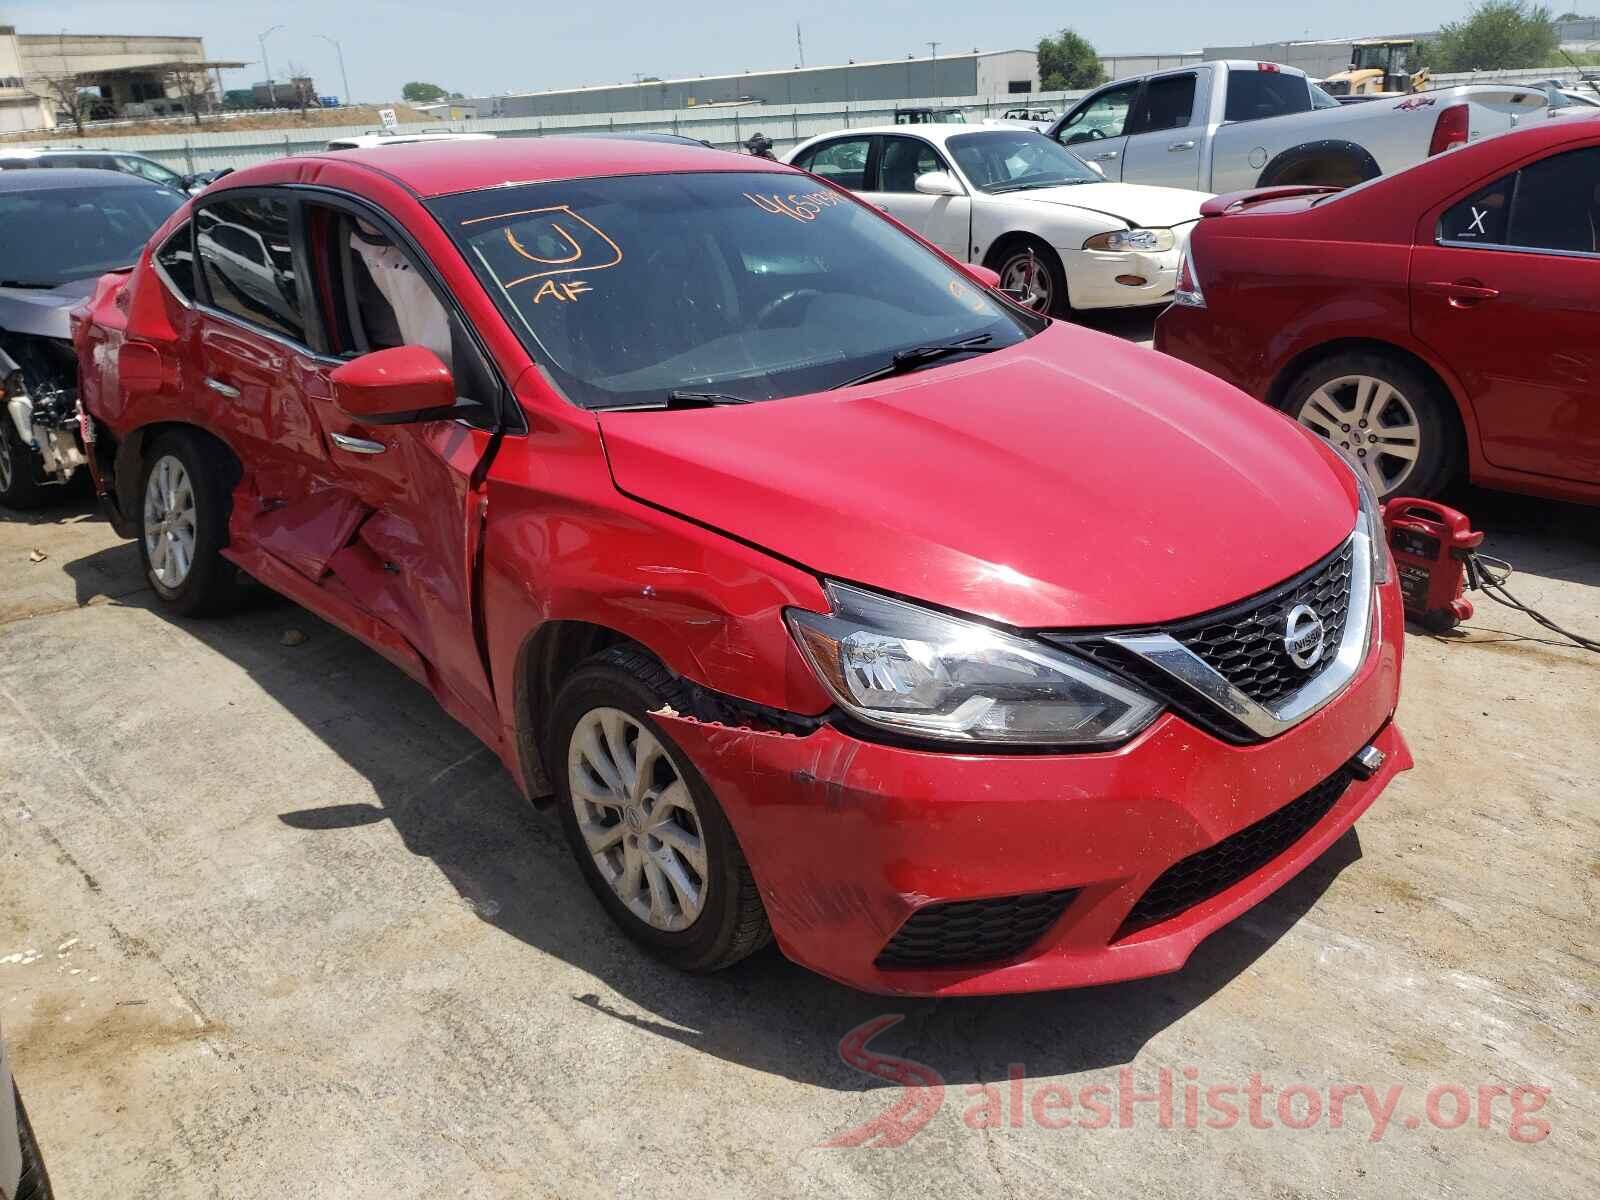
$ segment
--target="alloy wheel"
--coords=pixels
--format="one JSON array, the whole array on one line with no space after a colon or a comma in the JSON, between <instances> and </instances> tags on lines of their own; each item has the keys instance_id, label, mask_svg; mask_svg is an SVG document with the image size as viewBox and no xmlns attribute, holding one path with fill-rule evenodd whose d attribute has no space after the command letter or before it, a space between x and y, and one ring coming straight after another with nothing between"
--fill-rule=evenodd
<instances>
[{"instance_id":1,"label":"alloy wheel","mask_svg":"<svg viewBox=\"0 0 1600 1200\"><path fill-rule=\"evenodd\" d=\"M690 787L657 737L638 720L615 708L596 708L586 713L571 732L568 756L569 791L579 830L601 876L631 913L654 929L678 933L693 924L704 906L709 873L703 829Z\"/></svg>"},{"instance_id":2,"label":"alloy wheel","mask_svg":"<svg viewBox=\"0 0 1600 1200\"><path fill-rule=\"evenodd\" d=\"M1033 252L1024 252L1007 259L1000 270L1001 289L1033 311L1048 315L1053 307L1053 283L1048 270Z\"/></svg>"},{"instance_id":3,"label":"alloy wheel","mask_svg":"<svg viewBox=\"0 0 1600 1200\"><path fill-rule=\"evenodd\" d=\"M197 525L194 489L182 462L174 455L165 455L156 463L150 474L144 501L144 539L151 571L162 585L170 589L180 588L187 578L194 563Z\"/></svg>"},{"instance_id":4,"label":"alloy wheel","mask_svg":"<svg viewBox=\"0 0 1600 1200\"><path fill-rule=\"evenodd\" d=\"M1296 415L1298 421L1329 441L1341 454L1363 471L1380 498L1395 493L1414 471L1422 446L1422 428L1415 408L1401 391L1381 378L1367 375L1349 375L1327 381L1307 396Z\"/></svg>"}]
</instances>

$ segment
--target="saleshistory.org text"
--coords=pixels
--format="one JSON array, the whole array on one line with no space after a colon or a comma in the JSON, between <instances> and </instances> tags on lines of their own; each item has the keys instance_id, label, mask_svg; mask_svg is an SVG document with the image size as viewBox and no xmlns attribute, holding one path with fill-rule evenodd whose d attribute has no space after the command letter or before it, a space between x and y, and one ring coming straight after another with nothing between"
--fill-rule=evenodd
<instances>
[{"instance_id":1,"label":"saleshistory.org text","mask_svg":"<svg viewBox=\"0 0 1600 1200\"><path fill-rule=\"evenodd\" d=\"M1160 1129L1225 1131L1239 1127L1266 1130L1355 1129L1376 1143L1397 1130L1497 1130L1520 1144L1540 1143L1550 1135L1550 1123L1538 1115L1551 1095L1549 1087L1531 1085L1436 1083L1418 1095L1403 1085L1342 1082L1319 1086L1300 1082L1268 1084L1258 1072L1238 1081L1206 1080L1194 1066L1142 1071L1123 1066L1111 1077L1072 1087L1060 1082L1030 1082L1023 1064L1010 1065L1005 1082L947 1086L939 1073L925 1063L868 1050L870 1040L903 1019L890 1013L856 1026L840 1042L839 1053L847 1064L871 1077L900 1085L901 1093L884 1112L825 1141L825 1147L891 1147L905 1144L932 1120L951 1099L959 1099L963 1125L977 1131L1029 1128L1099 1130L1150 1125Z\"/></svg>"}]
</instances>

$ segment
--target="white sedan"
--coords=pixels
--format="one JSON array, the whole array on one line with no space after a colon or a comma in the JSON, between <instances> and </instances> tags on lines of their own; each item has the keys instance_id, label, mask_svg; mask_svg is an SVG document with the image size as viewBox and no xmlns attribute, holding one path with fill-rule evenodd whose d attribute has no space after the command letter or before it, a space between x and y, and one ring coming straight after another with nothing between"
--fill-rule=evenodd
<instances>
[{"instance_id":1,"label":"white sedan","mask_svg":"<svg viewBox=\"0 0 1600 1200\"><path fill-rule=\"evenodd\" d=\"M1001 274L1001 286L1036 311L1063 315L1074 309L1125 307L1166 303L1174 290L1180 254L1208 193L1111 182L1055 141L1029 129L946 125L877 127L835 132L804 141L786 156L788 162L861 195L957 259L986 265Z\"/></svg>"}]
</instances>

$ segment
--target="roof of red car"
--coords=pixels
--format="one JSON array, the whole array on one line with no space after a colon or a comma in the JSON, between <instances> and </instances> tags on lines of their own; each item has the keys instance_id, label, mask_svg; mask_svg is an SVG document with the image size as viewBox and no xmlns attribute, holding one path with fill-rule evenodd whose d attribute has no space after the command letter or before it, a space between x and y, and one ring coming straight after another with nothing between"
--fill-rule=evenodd
<instances>
[{"instance_id":1,"label":"roof of red car","mask_svg":"<svg viewBox=\"0 0 1600 1200\"><path fill-rule=\"evenodd\" d=\"M390 175L424 198L503 185L600 176L707 171L792 170L773 161L706 147L640 140L551 136L463 142L415 143L322 153L311 157L365 166Z\"/></svg>"}]
</instances>

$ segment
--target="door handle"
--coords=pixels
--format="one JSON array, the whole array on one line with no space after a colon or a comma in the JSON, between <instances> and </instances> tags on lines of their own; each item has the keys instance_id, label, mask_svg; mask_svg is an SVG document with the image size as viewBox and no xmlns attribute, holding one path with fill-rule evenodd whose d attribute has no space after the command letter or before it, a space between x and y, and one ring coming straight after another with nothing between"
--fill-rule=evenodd
<instances>
[{"instance_id":1,"label":"door handle","mask_svg":"<svg viewBox=\"0 0 1600 1200\"><path fill-rule=\"evenodd\" d=\"M1453 308L1465 308L1474 306L1484 301L1496 298L1500 293L1498 289L1485 286L1472 278L1454 281L1433 281L1422 283L1421 288L1424 292L1445 297Z\"/></svg>"},{"instance_id":2,"label":"door handle","mask_svg":"<svg viewBox=\"0 0 1600 1200\"><path fill-rule=\"evenodd\" d=\"M1186 140L1171 144L1168 148L1170 152L1181 152L1191 150L1195 148L1196 144L1195 140Z\"/></svg>"},{"instance_id":3,"label":"door handle","mask_svg":"<svg viewBox=\"0 0 1600 1200\"><path fill-rule=\"evenodd\" d=\"M348 452L366 455L374 455L383 453L388 447L383 443L333 432L330 436L336 446Z\"/></svg>"},{"instance_id":4,"label":"door handle","mask_svg":"<svg viewBox=\"0 0 1600 1200\"><path fill-rule=\"evenodd\" d=\"M239 389L216 378L206 378L205 383L207 388L220 395L230 399L238 399L241 394Z\"/></svg>"},{"instance_id":5,"label":"door handle","mask_svg":"<svg viewBox=\"0 0 1600 1200\"><path fill-rule=\"evenodd\" d=\"M1119 152L1114 150L1091 156L1094 160L1103 161L1116 160L1119 156Z\"/></svg>"}]
</instances>

